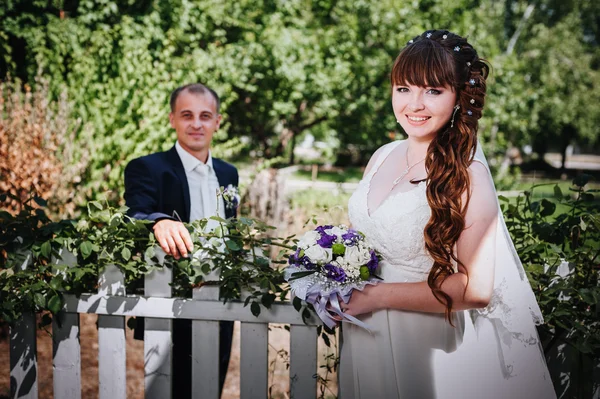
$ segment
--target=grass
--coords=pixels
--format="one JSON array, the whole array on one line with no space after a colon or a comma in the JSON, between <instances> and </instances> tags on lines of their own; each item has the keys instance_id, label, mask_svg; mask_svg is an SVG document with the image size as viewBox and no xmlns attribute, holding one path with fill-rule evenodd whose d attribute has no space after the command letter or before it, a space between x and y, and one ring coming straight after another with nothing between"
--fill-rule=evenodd
<instances>
[{"instance_id":1,"label":"grass","mask_svg":"<svg viewBox=\"0 0 600 399\"><path fill-rule=\"evenodd\" d=\"M364 169L356 167L349 167L344 169L324 170L319 170L317 176L317 180L322 181L341 183L344 182L359 182L362 178ZM303 180L312 180L312 173L311 169L301 169L292 175L294 179Z\"/></svg>"}]
</instances>

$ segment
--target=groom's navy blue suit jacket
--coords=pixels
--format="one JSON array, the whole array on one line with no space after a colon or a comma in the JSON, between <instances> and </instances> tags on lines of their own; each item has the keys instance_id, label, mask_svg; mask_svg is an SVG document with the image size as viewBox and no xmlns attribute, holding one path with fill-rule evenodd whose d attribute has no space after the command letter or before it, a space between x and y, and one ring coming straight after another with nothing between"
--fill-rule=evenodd
<instances>
[{"instance_id":1,"label":"groom's navy blue suit jacket","mask_svg":"<svg viewBox=\"0 0 600 399\"><path fill-rule=\"evenodd\" d=\"M165 218L177 220L174 210L182 222L189 222L190 208L190 201L189 188L184 167L174 146L169 151L152 154L132 160L125 169L125 198L126 204L129 208L128 215L137 219L157 221ZM237 169L232 165L217 158L213 158L213 167L220 185L226 187L230 184L237 187L239 182ZM226 218L235 216L235 210L226 208L225 212Z\"/></svg>"},{"instance_id":2,"label":"groom's navy blue suit jacket","mask_svg":"<svg viewBox=\"0 0 600 399\"><path fill-rule=\"evenodd\" d=\"M164 219L180 220L189 223L190 211L190 202L189 187L184 167L175 147L167 151L151 154L130 161L125 170L125 199L129 216L138 219L157 221ZM173 326L173 367L172 398L191 399L191 320L175 319ZM229 361L233 330L233 322L220 322L219 366L220 370L220 392L222 390ZM237 169L233 165L213 157L213 167L220 185L226 187L230 184L237 187L239 180ZM136 327L134 335L137 339L143 339L144 331L144 323L139 323ZM225 208L226 218L235 216L235 209Z\"/></svg>"}]
</instances>

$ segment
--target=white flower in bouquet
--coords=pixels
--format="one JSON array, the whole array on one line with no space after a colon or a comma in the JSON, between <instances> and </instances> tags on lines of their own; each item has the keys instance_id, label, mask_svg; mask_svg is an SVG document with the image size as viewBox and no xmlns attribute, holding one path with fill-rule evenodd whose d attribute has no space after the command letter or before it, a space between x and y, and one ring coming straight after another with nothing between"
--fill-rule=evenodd
<instances>
[{"instance_id":1,"label":"white flower in bouquet","mask_svg":"<svg viewBox=\"0 0 600 399\"><path fill-rule=\"evenodd\" d=\"M301 237L300 238L298 242L298 247L304 249L315 245L320 236L319 232L315 231L308 231Z\"/></svg>"},{"instance_id":2,"label":"white flower in bouquet","mask_svg":"<svg viewBox=\"0 0 600 399\"><path fill-rule=\"evenodd\" d=\"M332 259L332 253L331 249L323 248L318 245L313 245L305 250L304 254L314 263L320 264L321 263L329 263Z\"/></svg>"},{"instance_id":3,"label":"white flower in bouquet","mask_svg":"<svg viewBox=\"0 0 600 399\"><path fill-rule=\"evenodd\" d=\"M337 226L334 226L333 228L327 229L324 230L326 234L333 235L337 237L337 242L341 242L342 240L342 236L348 232L347 230Z\"/></svg>"},{"instance_id":4,"label":"white flower in bouquet","mask_svg":"<svg viewBox=\"0 0 600 399\"><path fill-rule=\"evenodd\" d=\"M349 265L355 267L360 268L360 266L365 265L371 260L371 255L367 248L356 246L352 247L347 247L344 258Z\"/></svg>"}]
</instances>

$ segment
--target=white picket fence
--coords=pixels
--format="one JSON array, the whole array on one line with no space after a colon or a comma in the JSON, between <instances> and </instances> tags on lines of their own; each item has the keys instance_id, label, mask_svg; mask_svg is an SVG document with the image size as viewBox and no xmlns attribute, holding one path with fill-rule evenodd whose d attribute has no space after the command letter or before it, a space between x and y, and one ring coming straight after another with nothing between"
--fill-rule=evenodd
<instances>
[{"instance_id":1,"label":"white picket fence","mask_svg":"<svg viewBox=\"0 0 600 399\"><path fill-rule=\"evenodd\" d=\"M194 289L192 299L171 298L171 270L166 267L145 277L145 296L125 295L124 275L116 266L109 266L100 277L98 293L76 296L66 295L64 309L53 322L53 367L54 399L81 399L81 358L79 334L79 313L98 313L99 399L126 399L126 362L125 317L130 316L145 317L144 350L145 399L165 399L171 397L172 371L172 355L171 344L173 318L192 319L192 393L194 398L219 398L219 321L241 321L240 368L240 398L268 398L268 323L290 324L290 398L315 398L317 394L317 325L313 318L306 323L291 304L273 304L270 310L263 309L258 317L253 316L243 302L222 303L218 298L218 287L210 286ZM10 370L12 398L38 399L36 352L36 315L28 312L10 331ZM75 266L76 259L67 252L60 263Z\"/></svg>"}]
</instances>

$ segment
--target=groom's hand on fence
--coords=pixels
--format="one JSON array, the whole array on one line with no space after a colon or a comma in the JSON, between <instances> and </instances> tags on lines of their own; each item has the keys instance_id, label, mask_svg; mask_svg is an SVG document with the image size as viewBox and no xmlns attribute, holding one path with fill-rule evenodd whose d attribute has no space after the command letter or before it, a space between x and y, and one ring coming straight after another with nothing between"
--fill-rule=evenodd
<instances>
[{"instance_id":1,"label":"groom's hand on fence","mask_svg":"<svg viewBox=\"0 0 600 399\"><path fill-rule=\"evenodd\" d=\"M155 223L153 228L155 236L161 247L167 255L170 255L177 259L181 257L187 257L188 253L193 251L193 245L190 234L182 222L170 220L171 219L164 219Z\"/></svg>"}]
</instances>

